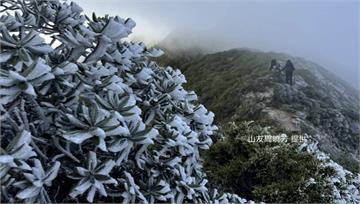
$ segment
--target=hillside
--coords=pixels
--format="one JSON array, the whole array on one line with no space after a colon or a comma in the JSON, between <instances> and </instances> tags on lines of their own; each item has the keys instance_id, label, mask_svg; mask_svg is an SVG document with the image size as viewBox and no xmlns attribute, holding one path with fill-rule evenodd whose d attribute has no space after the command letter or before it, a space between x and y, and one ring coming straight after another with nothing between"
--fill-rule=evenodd
<instances>
[{"instance_id":1,"label":"hillside","mask_svg":"<svg viewBox=\"0 0 360 204\"><path fill-rule=\"evenodd\" d=\"M359 135L360 131L359 112L359 94L356 90L321 66L302 58L271 52L262 52L246 49L234 49L227 51L202 55L198 53L194 55L188 54L163 56L159 61L160 64L164 63L179 67L185 75L188 82L186 88L196 91L200 99L216 116L216 120L220 125L231 120L255 120L292 134L311 134L320 142L320 148L329 153L333 158L349 168L356 168L354 161L359 157ZM292 60L296 69L294 75L294 85L290 86L284 83L284 78L282 74L268 71L269 61L274 58L283 62L288 59Z\"/></svg>"}]
</instances>

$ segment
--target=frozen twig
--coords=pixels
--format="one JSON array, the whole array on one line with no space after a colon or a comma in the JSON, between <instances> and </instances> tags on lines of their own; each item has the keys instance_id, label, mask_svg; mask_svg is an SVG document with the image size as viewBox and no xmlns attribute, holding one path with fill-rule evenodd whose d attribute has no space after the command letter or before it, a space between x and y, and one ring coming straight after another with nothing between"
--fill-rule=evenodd
<instances>
[{"instance_id":1,"label":"frozen twig","mask_svg":"<svg viewBox=\"0 0 360 204\"><path fill-rule=\"evenodd\" d=\"M72 153L66 150L60 145L59 140L59 139L54 136L52 138L54 142L55 145L59 150L60 151L73 160L78 163L80 163L80 160L75 157Z\"/></svg>"}]
</instances>

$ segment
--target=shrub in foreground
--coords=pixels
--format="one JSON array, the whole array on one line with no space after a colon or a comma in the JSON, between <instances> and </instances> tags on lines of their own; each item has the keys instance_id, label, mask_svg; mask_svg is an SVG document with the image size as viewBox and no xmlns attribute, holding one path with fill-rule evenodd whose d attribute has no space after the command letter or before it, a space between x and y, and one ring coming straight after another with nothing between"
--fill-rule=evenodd
<instances>
[{"instance_id":1,"label":"shrub in foreground","mask_svg":"<svg viewBox=\"0 0 360 204\"><path fill-rule=\"evenodd\" d=\"M76 4L55 0L2 0L1 11L10 11L0 17L0 61L1 65L0 80L1 141L0 164L1 194L2 202L27 202L31 203L70 202L141 202L145 203L164 202L244 202L244 200L232 194L219 194L216 189L208 190L206 177L202 169L201 151L208 149L212 142L210 137L217 128L212 124L214 115L198 102L195 93L184 90L182 84L186 82L185 77L179 71L170 67L160 67L148 58L160 56L161 51L154 49L147 49L143 43L128 42L123 39L130 34L135 25L134 20L108 16L98 17L94 14L92 18L82 15L82 8Z\"/></svg>"}]
</instances>

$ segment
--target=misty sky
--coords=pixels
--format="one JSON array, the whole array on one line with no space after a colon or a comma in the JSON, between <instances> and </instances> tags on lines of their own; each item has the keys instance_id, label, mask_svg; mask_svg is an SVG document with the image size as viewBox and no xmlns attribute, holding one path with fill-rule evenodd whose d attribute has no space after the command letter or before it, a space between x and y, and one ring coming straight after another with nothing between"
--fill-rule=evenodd
<instances>
[{"instance_id":1,"label":"misty sky","mask_svg":"<svg viewBox=\"0 0 360 204\"><path fill-rule=\"evenodd\" d=\"M134 30L133 37L140 38L148 44L153 44L162 40L173 30L185 30L189 35L194 32L207 34L203 37L216 38L224 42L225 48L247 47L267 51L283 52L293 55L307 58L325 67L350 83L355 87L359 87L359 68L359 0L336 0L318 1L310 0L296 1L290 0L246 1L184 0L144 0L140 1L134 0L129 1L119 0L76 0L88 15L93 11L100 15L108 14L120 16L124 18L130 17L137 22L137 26Z\"/></svg>"}]
</instances>

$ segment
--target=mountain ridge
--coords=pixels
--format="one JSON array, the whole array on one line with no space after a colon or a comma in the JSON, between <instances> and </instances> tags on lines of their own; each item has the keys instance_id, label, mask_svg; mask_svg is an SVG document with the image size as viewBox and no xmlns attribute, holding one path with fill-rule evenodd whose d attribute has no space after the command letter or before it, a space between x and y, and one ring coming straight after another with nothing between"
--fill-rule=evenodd
<instances>
[{"instance_id":1,"label":"mountain ridge","mask_svg":"<svg viewBox=\"0 0 360 204\"><path fill-rule=\"evenodd\" d=\"M325 68L301 57L295 57L282 53L268 52L246 49L232 49L225 51L208 54L185 52L178 55L168 55L160 58L159 63L164 63L180 68L185 75L188 81L186 88L196 91L200 99L216 116L216 120L220 125L232 120L256 120L280 129L291 134L310 134L320 142L320 148L335 158L341 159L346 158L359 164L359 152L358 148L360 131L359 112L359 92L349 84L332 73ZM285 84L283 74L268 71L269 63L274 57L283 64L288 59L292 60L296 69L294 73L294 86Z\"/></svg>"}]
</instances>

